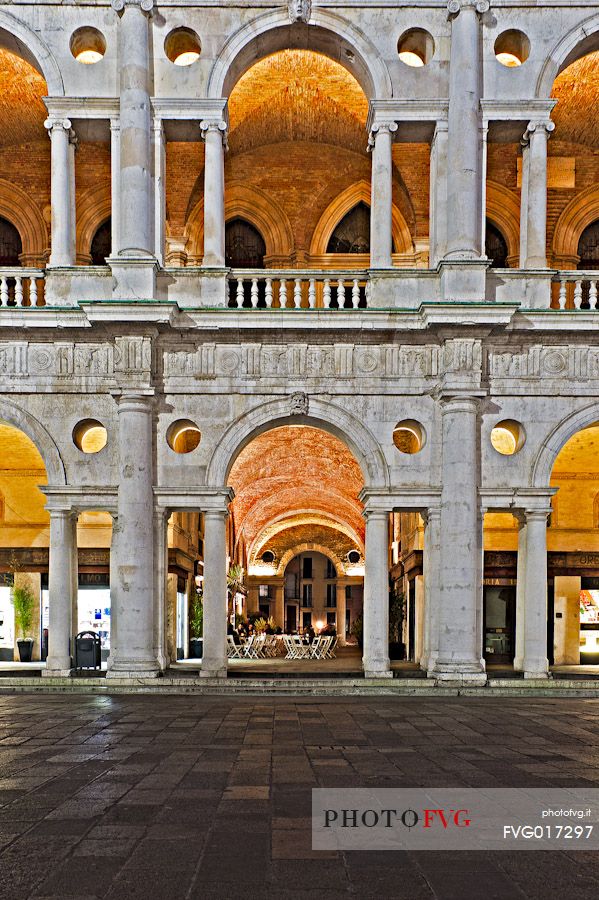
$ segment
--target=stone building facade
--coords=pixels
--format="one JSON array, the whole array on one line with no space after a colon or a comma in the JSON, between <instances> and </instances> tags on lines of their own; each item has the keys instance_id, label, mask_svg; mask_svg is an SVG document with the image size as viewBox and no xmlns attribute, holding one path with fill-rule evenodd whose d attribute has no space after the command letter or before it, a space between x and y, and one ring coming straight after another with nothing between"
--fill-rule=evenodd
<instances>
[{"instance_id":1,"label":"stone building facade","mask_svg":"<svg viewBox=\"0 0 599 900\"><path fill-rule=\"evenodd\" d=\"M201 0L97 0L0 3L0 119L0 410L1 570L17 580L36 575L48 608L48 674L69 674L79 572L104 572L111 591L110 677L155 676L177 656L176 604L189 602L198 581L204 595L204 676L226 676L227 570L235 561L249 572L247 610L259 608L259 585L271 585L279 624L283 626L285 569L299 553L321 553L333 563L339 586L363 587L364 671L369 678L389 676L388 603L390 585L406 597L405 641L412 659L437 680L482 683L494 650L526 678L547 678L550 662L580 663L581 591L592 596L599 569L597 268L599 259L599 163L596 115L599 74L599 15L587 4L472 2ZM339 601L336 626L344 637L347 613Z\"/></svg>"}]
</instances>

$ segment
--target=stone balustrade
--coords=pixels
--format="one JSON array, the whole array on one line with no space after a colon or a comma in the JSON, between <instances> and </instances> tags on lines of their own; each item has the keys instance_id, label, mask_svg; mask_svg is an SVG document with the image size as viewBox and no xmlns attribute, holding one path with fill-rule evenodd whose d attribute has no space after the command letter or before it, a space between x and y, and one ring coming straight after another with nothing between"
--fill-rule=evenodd
<instances>
[{"instance_id":1,"label":"stone balustrade","mask_svg":"<svg viewBox=\"0 0 599 900\"><path fill-rule=\"evenodd\" d=\"M13 307L21 308L45 306L44 291L44 282L45 274L43 270L15 267L14 268L0 268L0 307Z\"/></svg>"},{"instance_id":2,"label":"stone balustrade","mask_svg":"<svg viewBox=\"0 0 599 900\"><path fill-rule=\"evenodd\" d=\"M315 309L350 309L367 308L369 304L369 280L368 273L361 271L269 270L234 269L230 272L228 282L228 306L232 308L265 309Z\"/></svg>"},{"instance_id":3,"label":"stone balustrade","mask_svg":"<svg viewBox=\"0 0 599 900\"><path fill-rule=\"evenodd\" d=\"M554 279L554 283L559 285L556 298L554 293L553 307L561 309L571 309L594 310L598 309L598 298L599 270L566 270L558 272Z\"/></svg>"}]
</instances>

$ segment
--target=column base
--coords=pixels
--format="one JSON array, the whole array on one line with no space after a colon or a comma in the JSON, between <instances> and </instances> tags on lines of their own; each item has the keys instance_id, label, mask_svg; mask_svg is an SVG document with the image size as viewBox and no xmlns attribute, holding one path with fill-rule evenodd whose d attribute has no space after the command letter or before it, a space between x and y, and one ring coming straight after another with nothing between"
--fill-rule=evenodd
<instances>
[{"instance_id":1,"label":"column base","mask_svg":"<svg viewBox=\"0 0 599 900\"><path fill-rule=\"evenodd\" d=\"M72 677L76 671L72 668L55 668L51 669L47 668L42 669L41 672L42 677Z\"/></svg>"},{"instance_id":2,"label":"column base","mask_svg":"<svg viewBox=\"0 0 599 900\"><path fill-rule=\"evenodd\" d=\"M362 663L365 678L392 678L393 674L390 667L390 659L387 657L369 659L363 658Z\"/></svg>"},{"instance_id":3,"label":"column base","mask_svg":"<svg viewBox=\"0 0 599 900\"><path fill-rule=\"evenodd\" d=\"M113 300L136 301L152 300L156 298L156 275L158 264L154 257L136 257L118 256L107 258L106 262L110 266L114 280L113 285Z\"/></svg>"},{"instance_id":4,"label":"column base","mask_svg":"<svg viewBox=\"0 0 599 900\"><path fill-rule=\"evenodd\" d=\"M106 678L157 678L162 674L156 660L154 659L139 660L115 659L106 671Z\"/></svg>"},{"instance_id":5,"label":"column base","mask_svg":"<svg viewBox=\"0 0 599 900\"><path fill-rule=\"evenodd\" d=\"M206 667L203 662L199 674L201 678L227 678L227 666L221 667Z\"/></svg>"},{"instance_id":6,"label":"column base","mask_svg":"<svg viewBox=\"0 0 599 900\"><path fill-rule=\"evenodd\" d=\"M440 261L438 268L440 275L442 296L445 301L456 302L480 302L485 299L486 279L486 271L490 264L490 260L482 258L477 259L459 258L451 259L446 258Z\"/></svg>"},{"instance_id":7,"label":"column base","mask_svg":"<svg viewBox=\"0 0 599 900\"><path fill-rule=\"evenodd\" d=\"M525 669L523 673L523 678L526 680L547 680L551 678L551 674L547 671L530 671Z\"/></svg>"},{"instance_id":8,"label":"column base","mask_svg":"<svg viewBox=\"0 0 599 900\"><path fill-rule=\"evenodd\" d=\"M393 679L393 672L390 670L372 670L364 669L364 678L367 679Z\"/></svg>"},{"instance_id":9,"label":"column base","mask_svg":"<svg viewBox=\"0 0 599 900\"><path fill-rule=\"evenodd\" d=\"M445 661L436 659L434 665L427 674L439 682L479 685L484 685L487 681L487 674L484 670L484 666L480 663L473 662Z\"/></svg>"}]
</instances>

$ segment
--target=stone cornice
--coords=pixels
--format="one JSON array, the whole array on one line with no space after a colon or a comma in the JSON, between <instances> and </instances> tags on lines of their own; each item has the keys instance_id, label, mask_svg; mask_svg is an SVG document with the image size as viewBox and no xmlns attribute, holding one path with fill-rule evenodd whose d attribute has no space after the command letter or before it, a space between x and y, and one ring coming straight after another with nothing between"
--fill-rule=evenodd
<instances>
[{"instance_id":1,"label":"stone cornice","mask_svg":"<svg viewBox=\"0 0 599 900\"><path fill-rule=\"evenodd\" d=\"M480 103L482 112L483 124L492 121L524 121L548 119L557 102L556 99L543 100L539 99L513 100L508 101L502 100L488 100L482 99Z\"/></svg>"},{"instance_id":2,"label":"stone cornice","mask_svg":"<svg viewBox=\"0 0 599 900\"><path fill-rule=\"evenodd\" d=\"M119 98L101 97L45 97L44 102L50 116L54 118L87 119L118 119L120 107Z\"/></svg>"},{"instance_id":3,"label":"stone cornice","mask_svg":"<svg viewBox=\"0 0 599 900\"><path fill-rule=\"evenodd\" d=\"M367 124L367 129L369 133L374 130L379 123L395 122L399 123L406 122L424 123L447 119L449 102L445 99L432 99L428 100L414 99L397 99L393 100L370 100Z\"/></svg>"}]
</instances>

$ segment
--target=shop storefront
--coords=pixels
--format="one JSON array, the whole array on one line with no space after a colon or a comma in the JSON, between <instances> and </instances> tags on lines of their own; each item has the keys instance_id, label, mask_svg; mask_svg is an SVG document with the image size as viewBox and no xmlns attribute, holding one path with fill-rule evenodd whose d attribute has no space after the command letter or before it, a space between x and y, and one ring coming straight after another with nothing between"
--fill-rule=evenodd
<instances>
[{"instance_id":1,"label":"shop storefront","mask_svg":"<svg viewBox=\"0 0 599 900\"><path fill-rule=\"evenodd\" d=\"M14 630L14 611L11 602L11 587L8 576L0 575L0 661L12 661L14 657L14 643L15 639Z\"/></svg>"}]
</instances>

